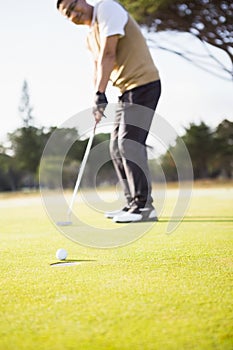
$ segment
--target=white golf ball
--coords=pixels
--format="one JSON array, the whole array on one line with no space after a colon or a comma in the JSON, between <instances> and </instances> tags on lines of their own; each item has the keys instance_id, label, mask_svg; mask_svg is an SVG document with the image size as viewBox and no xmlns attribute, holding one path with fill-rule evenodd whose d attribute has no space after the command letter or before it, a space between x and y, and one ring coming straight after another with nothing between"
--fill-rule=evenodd
<instances>
[{"instance_id":1,"label":"white golf ball","mask_svg":"<svg viewBox=\"0 0 233 350\"><path fill-rule=\"evenodd\" d=\"M68 254L66 250L62 248L60 249L58 249L56 253L56 258L60 260L64 260L66 259Z\"/></svg>"}]
</instances>

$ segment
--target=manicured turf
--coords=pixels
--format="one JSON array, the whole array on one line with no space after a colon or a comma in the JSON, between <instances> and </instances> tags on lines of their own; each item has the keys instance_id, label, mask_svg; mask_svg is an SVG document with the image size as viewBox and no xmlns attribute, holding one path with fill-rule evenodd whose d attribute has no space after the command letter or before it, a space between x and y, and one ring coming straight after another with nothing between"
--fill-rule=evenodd
<instances>
[{"instance_id":1,"label":"manicured turf","mask_svg":"<svg viewBox=\"0 0 233 350\"><path fill-rule=\"evenodd\" d=\"M169 218L170 209L174 200L172 190L168 191L168 198L161 220L144 237L130 245L118 249L104 250L87 248L74 243L61 235L48 219L40 202L39 195L0 196L0 268L1 274L0 297L0 350L65 350L98 350L125 349L134 350L207 349L232 350L233 346L233 190L230 186L195 190L190 207L183 221L171 235L164 234ZM55 256L56 250L61 247L67 249L69 253L68 259L81 264L70 266L50 266L57 261ZM109 225L108 221L103 219L104 225Z\"/></svg>"}]
</instances>

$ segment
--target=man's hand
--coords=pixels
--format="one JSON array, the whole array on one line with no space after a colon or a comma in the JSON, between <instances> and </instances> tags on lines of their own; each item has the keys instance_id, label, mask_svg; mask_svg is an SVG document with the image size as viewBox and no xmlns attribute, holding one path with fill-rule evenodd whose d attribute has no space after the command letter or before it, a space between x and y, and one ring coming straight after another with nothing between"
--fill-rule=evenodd
<instances>
[{"instance_id":1,"label":"man's hand","mask_svg":"<svg viewBox=\"0 0 233 350\"><path fill-rule=\"evenodd\" d=\"M104 116L104 112L106 107L108 103L105 93L102 93L98 91L95 96L93 111L94 116L97 123L100 122L101 118Z\"/></svg>"}]
</instances>

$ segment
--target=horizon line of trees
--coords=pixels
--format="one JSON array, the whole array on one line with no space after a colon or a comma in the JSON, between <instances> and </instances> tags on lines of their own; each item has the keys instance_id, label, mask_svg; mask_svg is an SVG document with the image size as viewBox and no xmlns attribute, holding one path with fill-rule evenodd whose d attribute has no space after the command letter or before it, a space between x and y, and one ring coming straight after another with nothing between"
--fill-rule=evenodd
<instances>
[{"instance_id":1,"label":"horizon line of trees","mask_svg":"<svg viewBox=\"0 0 233 350\"><path fill-rule=\"evenodd\" d=\"M45 146L52 134L56 130L55 126L48 129L28 125L17 129L12 133L8 135L10 146L6 147L0 144L0 191L17 191L27 188L31 189L39 188L39 169L41 157ZM233 175L233 122L225 119L213 130L202 121L198 124L192 123L185 129L185 133L181 138L184 142L189 152L193 168L194 180L211 178L215 179L219 178L232 179ZM73 188L75 184L77 173L84 155L88 140L78 140L78 132L76 129L59 129L62 145L62 139L66 139L71 137L76 139L72 146L67 154L63 167L63 184L64 188ZM157 159L149 160L153 182L159 182L163 181L165 176L166 181L178 181L177 167L172 155L176 155L176 159L182 159L182 151L179 147L178 139ZM107 161L103 166L97 176L97 185L113 185L118 181L111 161ZM104 142L104 147L103 151L107 153L106 159L110 159L108 146L110 135L102 133L95 136L93 146ZM92 186L94 177L97 175L92 172L91 164L87 164L87 170L83 179L82 184L86 186ZM59 148L54 156L54 165L58 161L59 153ZM51 179L51 188L53 188L53 179ZM161 176L161 168L164 175L164 176Z\"/></svg>"},{"instance_id":2,"label":"horizon line of trees","mask_svg":"<svg viewBox=\"0 0 233 350\"><path fill-rule=\"evenodd\" d=\"M187 148L191 159L193 171L193 176L194 180L203 179L215 179L220 178L229 179L233 179L233 123L225 118L216 128L212 129L202 121L198 124L192 123L187 127L185 128L185 132L183 136L176 139L173 145L170 145L166 153L160 157L159 162L165 174L167 181L178 181L177 165L176 165L173 156L179 163L183 163L183 155L182 146L179 140L181 139ZM154 172L154 179L156 179L156 172Z\"/></svg>"},{"instance_id":3,"label":"horizon line of trees","mask_svg":"<svg viewBox=\"0 0 233 350\"><path fill-rule=\"evenodd\" d=\"M84 155L88 140L79 140L78 129L72 128L66 128L58 129L54 127L47 128L34 126L33 109L30 103L30 98L27 81L24 81L19 108L19 112L24 125L8 135L8 146L0 145L0 191L15 191L27 188L39 188L39 173L40 161L46 144L49 139L55 130L59 130L59 137L62 146L64 140L76 140L72 145L68 152L63 165L63 184L64 188L73 188L77 177L77 173ZM172 156L173 155L182 162L183 160L179 140L180 138L184 142L189 152L193 168L194 179L215 178L221 177L225 178L232 179L233 175L233 122L225 119L213 130L203 121L198 124L192 123L186 128L183 136L177 138L173 144L169 146L165 154L163 154L157 159L150 162L152 177L152 181L164 182L164 175L167 181L178 181L177 167ZM98 174L94 174L91 168L91 164L87 164L87 169L82 184L88 186L93 186L93 182L96 176L97 185L107 184L112 185L118 181L111 161L107 161L102 167ZM110 159L108 143L110 139L110 134L101 133L96 135L93 142L93 146L103 143L102 150L105 154L103 159ZM52 162L55 166L59 156L59 147L54 153ZM52 175L50 180L49 178L50 188L54 187Z\"/></svg>"}]
</instances>

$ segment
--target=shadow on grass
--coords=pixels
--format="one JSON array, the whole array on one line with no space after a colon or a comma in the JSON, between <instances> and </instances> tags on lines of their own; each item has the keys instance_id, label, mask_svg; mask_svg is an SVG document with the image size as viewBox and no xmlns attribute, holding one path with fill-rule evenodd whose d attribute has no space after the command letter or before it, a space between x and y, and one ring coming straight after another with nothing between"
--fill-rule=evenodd
<instances>
[{"instance_id":1,"label":"shadow on grass","mask_svg":"<svg viewBox=\"0 0 233 350\"><path fill-rule=\"evenodd\" d=\"M61 265L59 266L72 265L78 265L82 263L90 262L94 262L98 260L84 260L70 259L66 259L68 260L63 260L58 262L52 263L51 262L50 266L57 266Z\"/></svg>"},{"instance_id":2,"label":"shadow on grass","mask_svg":"<svg viewBox=\"0 0 233 350\"><path fill-rule=\"evenodd\" d=\"M171 217L173 218L167 217L163 217L159 218L159 222L161 223L166 222L211 222L233 222L233 217L231 216L188 216L188 217L181 218L183 217Z\"/></svg>"}]
</instances>

